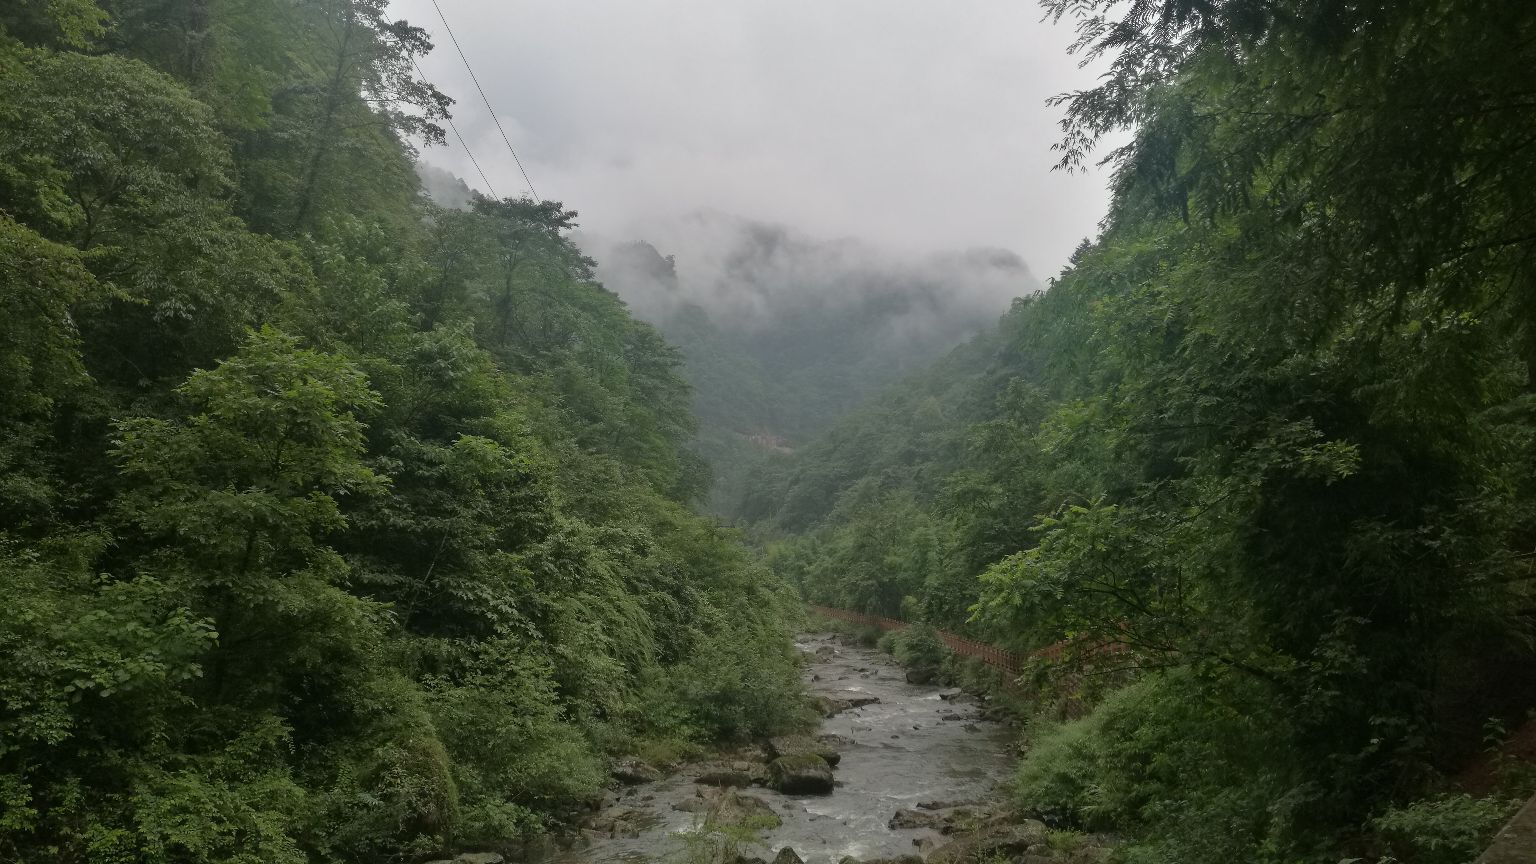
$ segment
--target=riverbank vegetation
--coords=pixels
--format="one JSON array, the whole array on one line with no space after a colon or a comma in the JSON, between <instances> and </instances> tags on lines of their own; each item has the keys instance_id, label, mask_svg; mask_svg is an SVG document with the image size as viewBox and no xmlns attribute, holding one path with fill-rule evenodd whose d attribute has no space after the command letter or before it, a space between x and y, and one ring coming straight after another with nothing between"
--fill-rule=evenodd
<instances>
[{"instance_id":1,"label":"riverbank vegetation","mask_svg":"<svg viewBox=\"0 0 1536 864\"><path fill-rule=\"evenodd\" d=\"M1019 774L1019 801L1064 825L1122 830L1136 839L1121 852L1134 862L1463 860L1529 785L1516 781L1459 798L1457 772L1479 758L1489 717L1513 730L1536 703L1530 660L1536 485L1536 273L1536 138L1531 137L1536 8L1511 2L1046 2L1048 10L1078 24L1082 49L1112 61L1102 85L1064 98L1063 165L1080 165L1104 133L1129 128L1129 143L1110 154L1116 197L1102 231L1041 294L1018 300L996 328L850 417L816 441L761 468L741 506L774 567L821 604L923 620L1025 651L1065 641L1063 679L1083 681L1084 666L1134 677L1085 719L1037 728Z\"/></svg>"},{"instance_id":2,"label":"riverbank vegetation","mask_svg":"<svg viewBox=\"0 0 1536 864\"><path fill-rule=\"evenodd\" d=\"M608 778L607 756L653 741L701 741L775 732L795 720L799 680L790 637L793 596L726 535L690 510L709 479L687 447L693 424L677 353L592 278L591 265L565 237L577 214L550 200L476 198L466 210L441 210L420 197L411 144L440 141L451 100L414 76L412 59L431 48L424 31L388 17L382 0L319 0L309 3L18 1L0 7L0 577L0 858L7 861L270 862L395 860L464 845L497 846L542 829L597 794Z\"/></svg>"}]
</instances>

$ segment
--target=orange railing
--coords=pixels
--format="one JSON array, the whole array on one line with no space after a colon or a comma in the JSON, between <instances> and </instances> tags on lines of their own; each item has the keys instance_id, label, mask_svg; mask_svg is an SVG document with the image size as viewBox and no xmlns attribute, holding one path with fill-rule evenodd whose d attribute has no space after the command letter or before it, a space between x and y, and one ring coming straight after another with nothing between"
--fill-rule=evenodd
<instances>
[{"instance_id":1,"label":"orange railing","mask_svg":"<svg viewBox=\"0 0 1536 864\"><path fill-rule=\"evenodd\" d=\"M1014 676L1021 674L1029 657L937 629L937 637L954 653L979 659L984 663ZM897 630L907 627L908 623L900 620L863 614L830 607L807 604L808 609L825 617L878 628L883 631ZM1061 646L1052 645L1029 656L1053 657L1061 652Z\"/></svg>"}]
</instances>

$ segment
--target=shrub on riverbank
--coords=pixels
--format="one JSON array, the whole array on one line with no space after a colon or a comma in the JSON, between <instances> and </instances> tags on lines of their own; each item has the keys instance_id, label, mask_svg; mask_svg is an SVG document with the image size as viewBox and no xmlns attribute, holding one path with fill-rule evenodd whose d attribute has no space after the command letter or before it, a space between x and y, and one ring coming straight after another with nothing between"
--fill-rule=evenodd
<instances>
[{"instance_id":1,"label":"shrub on riverbank","mask_svg":"<svg viewBox=\"0 0 1536 864\"><path fill-rule=\"evenodd\" d=\"M903 629L887 633L880 641L880 649L891 655L909 669L938 671L943 667L950 653L938 636L937 631L929 624L914 624Z\"/></svg>"},{"instance_id":2,"label":"shrub on riverbank","mask_svg":"<svg viewBox=\"0 0 1536 864\"><path fill-rule=\"evenodd\" d=\"M1017 771L1014 794L1019 807L1057 825L1146 835L1149 839L1126 850L1128 862L1243 860L1243 850L1260 845L1296 842L1295 836L1274 836L1291 823L1288 817L1317 804L1316 793L1293 764L1283 743L1291 732L1283 718L1272 715L1252 687L1209 687L1178 673L1142 681L1111 694L1087 717L1066 722L1037 721L1025 734L1029 747Z\"/></svg>"},{"instance_id":3,"label":"shrub on riverbank","mask_svg":"<svg viewBox=\"0 0 1536 864\"><path fill-rule=\"evenodd\" d=\"M1356 859L1407 864L1459 864L1476 856L1531 789L1506 789L1486 798L1450 794L1387 810L1364 825L1324 832L1339 807L1362 805L1340 799L1312 781L1316 773L1303 759L1302 729L1275 706L1272 696L1260 682L1224 676L1202 678L1185 670L1147 678L1110 694L1085 718L1064 722L1037 720L1025 731L1026 750L1015 775L1013 798L1020 809L1059 827L1118 831L1136 837L1120 853L1125 864L1176 864L1243 860L1252 848L1287 850L1299 860L1329 860L1332 848L1360 848L1373 857ZM1355 770L1346 763L1332 770Z\"/></svg>"},{"instance_id":4,"label":"shrub on riverbank","mask_svg":"<svg viewBox=\"0 0 1536 864\"><path fill-rule=\"evenodd\" d=\"M828 617L811 611L807 616L802 629L806 632L833 633L843 636L864 647L878 647L880 643L891 631L883 631L880 627L869 624L860 624Z\"/></svg>"}]
</instances>

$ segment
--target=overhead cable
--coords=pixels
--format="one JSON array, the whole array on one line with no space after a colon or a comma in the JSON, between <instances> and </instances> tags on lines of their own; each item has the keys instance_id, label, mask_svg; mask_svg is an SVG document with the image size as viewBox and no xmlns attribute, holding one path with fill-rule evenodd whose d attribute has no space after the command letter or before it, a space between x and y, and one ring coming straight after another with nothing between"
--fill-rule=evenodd
<instances>
[{"instance_id":1,"label":"overhead cable","mask_svg":"<svg viewBox=\"0 0 1536 864\"><path fill-rule=\"evenodd\" d=\"M446 121L468 157L492 198L499 198L489 180L466 141L454 122L451 116L446 116ZM420 78L424 81L428 80L417 62L412 57L412 62Z\"/></svg>"},{"instance_id":2,"label":"overhead cable","mask_svg":"<svg viewBox=\"0 0 1536 864\"><path fill-rule=\"evenodd\" d=\"M534 201L541 202L526 170L512 145L499 119L451 27L437 0L432 0L432 4L482 99L506 146L521 174Z\"/></svg>"}]
</instances>

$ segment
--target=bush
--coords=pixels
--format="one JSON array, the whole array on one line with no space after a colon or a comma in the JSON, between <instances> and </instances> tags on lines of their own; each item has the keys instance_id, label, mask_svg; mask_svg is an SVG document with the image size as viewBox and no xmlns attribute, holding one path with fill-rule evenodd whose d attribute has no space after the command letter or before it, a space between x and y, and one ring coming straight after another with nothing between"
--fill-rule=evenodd
<instances>
[{"instance_id":1,"label":"bush","mask_svg":"<svg viewBox=\"0 0 1536 864\"><path fill-rule=\"evenodd\" d=\"M817 615L810 619L810 631L815 632L829 632L841 635L865 647L875 647L883 643L890 634L876 625L862 624Z\"/></svg>"},{"instance_id":2,"label":"bush","mask_svg":"<svg viewBox=\"0 0 1536 864\"><path fill-rule=\"evenodd\" d=\"M937 669L942 667L948 655L948 650L938 637L937 632L932 626L925 624L916 624L891 634L890 651L896 659L904 665L916 669Z\"/></svg>"},{"instance_id":3,"label":"bush","mask_svg":"<svg viewBox=\"0 0 1536 864\"><path fill-rule=\"evenodd\" d=\"M766 633L735 632L702 638L686 661L664 673L663 694L647 701L670 728L651 728L651 733L676 734L695 739L726 739L779 734L805 725L808 719L799 697L801 686L797 657L787 640L779 640Z\"/></svg>"},{"instance_id":4,"label":"bush","mask_svg":"<svg viewBox=\"0 0 1536 864\"><path fill-rule=\"evenodd\" d=\"M477 659L478 671L461 683L435 681L428 694L433 720L452 759L454 779L464 815L458 839L465 842L492 842L531 833L541 823L537 813L555 812L596 796L607 778L604 762L580 727L570 722L555 697L555 686L548 662L506 639L487 648Z\"/></svg>"},{"instance_id":5,"label":"bush","mask_svg":"<svg viewBox=\"0 0 1536 864\"><path fill-rule=\"evenodd\" d=\"M1462 864L1477 858L1500 828L1520 805L1520 800L1489 797L1477 798L1464 794L1438 796L1387 811L1372 821L1372 827L1382 838L1392 856L1410 864Z\"/></svg>"},{"instance_id":6,"label":"bush","mask_svg":"<svg viewBox=\"0 0 1536 864\"><path fill-rule=\"evenodd\" d=\"M1033 729L1033 746L1020 763L1014 790L1018 804L1054 826L1125 832L1139 838L1124 849L1127 862L1178 862L1182 864L1306 860L1324 838L1299 829L1296 812L1312 802L1308 786L1296 774L1284 717L1265 700L1262 691L1245 681L1208 682L1183 673L1172 673L1117 690L1084 719Z\"/></svg>"}]
</instances>

